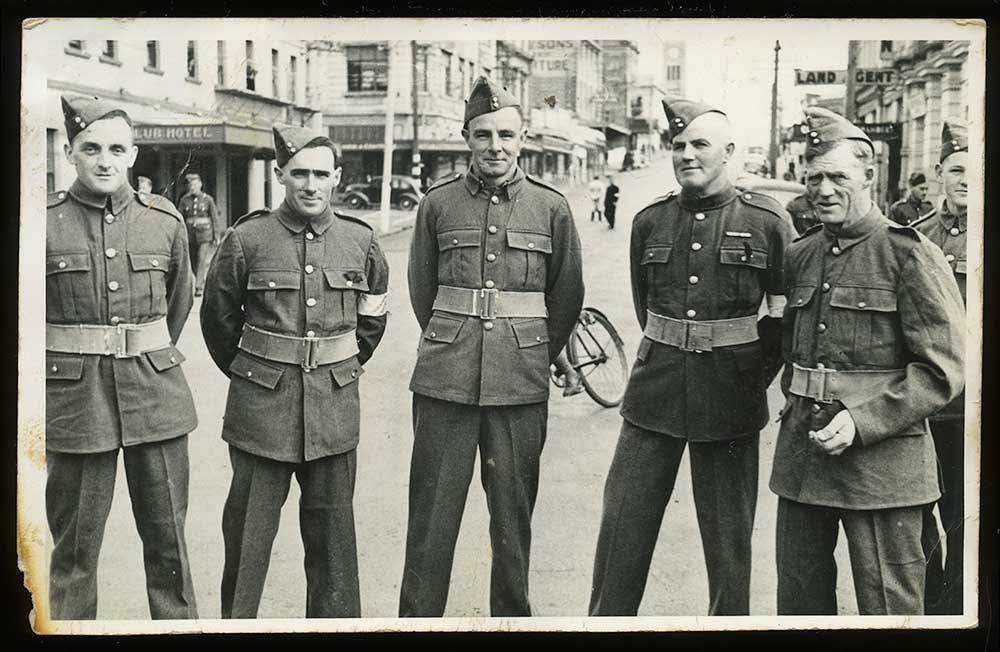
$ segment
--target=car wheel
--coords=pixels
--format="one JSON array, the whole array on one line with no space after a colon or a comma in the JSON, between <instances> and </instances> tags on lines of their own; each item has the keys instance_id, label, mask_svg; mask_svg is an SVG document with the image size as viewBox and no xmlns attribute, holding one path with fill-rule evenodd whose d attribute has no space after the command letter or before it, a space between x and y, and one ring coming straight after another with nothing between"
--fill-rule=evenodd
<instances>
[{"instance_id":1,"label":"car wheel","mask_svg":"<svg viewBox=\"0 0 1000 652\"><path fill-rule=\"evenodd\" d=\"M364 208L366 204L362 198L356 195L352 195L347 198L346 202L349 207L356 210Z\"/></svg>"},{"instance_id":2,"label":"car wheel","mask_svg":"<svg viewBox=\"0 0 1000 652\"><path fill-rule=\"evenodd\" d=\"M400 209L407 211L412 210L416 206L416 202L413 198L408 196L405 196L399 199L399 205Z\"/></svg>"}]
</instances>

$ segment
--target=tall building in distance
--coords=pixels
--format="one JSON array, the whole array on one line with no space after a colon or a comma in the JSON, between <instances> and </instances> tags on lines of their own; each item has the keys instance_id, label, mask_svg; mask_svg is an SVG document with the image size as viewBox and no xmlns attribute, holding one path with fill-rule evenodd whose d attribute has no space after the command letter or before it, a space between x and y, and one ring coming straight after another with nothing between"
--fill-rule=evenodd
<instances>
[{"instance_id":1,"label":"tall building in distance","mask_svg":"<svg viewBox=\"0 0 1000 652\"><path fill-rule=\"evenodd\" d=\"M568 110L583 123L593 127L603 127L605 102L609 99L604 87L602 49L600 42L591 40L532 40L527 43L533 60L531 88L531 106L537 108L548 107L560 107Z\"/></svg>"},{"instance_id":2,"label":"tall building in distance","mask_svg":"<svg viewBox=\"0 0 1000 652\"><path fill-rule=\"evenodd\" d=\"M686 92L686 45L684 41L664 41L664 47L663 65L664 77L661 87L664 93L669 96L684 96Z\"/></svg>"},{"instance_id":3,"label":"tall building in distance","mask_svg":"<svg viewBox=\"0 0 1000 652\"><path fill-rule=\"evenodd\" d=\"M603 52L602 60L603 88L606 100L603 104L603 127L609 152L621 148L634 148L634 143L630 142L631 132L629 128L630 105L637 83L636 76L637 72L639 49L636 42L627 40L603 40L599 42Z\"/></svg>"}]
</instances>

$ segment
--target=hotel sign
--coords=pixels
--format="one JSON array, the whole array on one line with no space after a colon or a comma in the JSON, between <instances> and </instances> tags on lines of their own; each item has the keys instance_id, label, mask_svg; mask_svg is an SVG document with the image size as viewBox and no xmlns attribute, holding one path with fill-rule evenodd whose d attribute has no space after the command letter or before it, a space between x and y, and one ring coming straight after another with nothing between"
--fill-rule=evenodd
<instances>
[{"instance_id":1,"label":"hotel sign","mask_svg":"<svg viewBox=\"0 0 1000 652\"><path fill-rule=\"evenodd\" d=\"M135 143L139 145L154 144L194 144L217 143L225 142L223 125L136 125L133 130Z\"/></svg>"}]
</instances>

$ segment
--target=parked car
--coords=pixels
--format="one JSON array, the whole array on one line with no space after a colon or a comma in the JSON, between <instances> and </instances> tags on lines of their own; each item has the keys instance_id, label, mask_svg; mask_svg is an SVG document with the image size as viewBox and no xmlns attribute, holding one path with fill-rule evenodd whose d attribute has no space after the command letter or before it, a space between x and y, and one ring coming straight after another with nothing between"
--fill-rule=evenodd
<instances>
[{"instance_id":1,"label":"parked car","mask_svg":"<svg viewBox=\"0 0 1000 652\"><path fill-rule=\"evenodd\" d=\"M352 209L363 209L377 206L381 203L382 181L382 176L373 177L367 182L349 184L344 190L340 200ZM394 175L390 182L390 204L404 210L411 210L415 208L423 196L418 184L408 176Z\"/></svg>"}]
</instances>

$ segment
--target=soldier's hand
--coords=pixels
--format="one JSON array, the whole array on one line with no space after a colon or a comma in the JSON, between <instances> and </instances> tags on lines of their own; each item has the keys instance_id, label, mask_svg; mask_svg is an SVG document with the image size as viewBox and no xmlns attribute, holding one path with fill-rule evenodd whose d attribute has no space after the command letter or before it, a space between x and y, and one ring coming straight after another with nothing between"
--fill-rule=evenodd
<instances>
[{"instance_id":1,"label":"soldier's hand","mask_svg":"<svg viewBox=\"0 0 1000 652\"><path fill-rule=\"evenodd\" d=\"M818 431L809 431L810 440L821 450L830 455L839 455L853 443L856 433L856 425L848 410L840 410L833 418L827 426Z\"/></svg>"}]
</instances>

